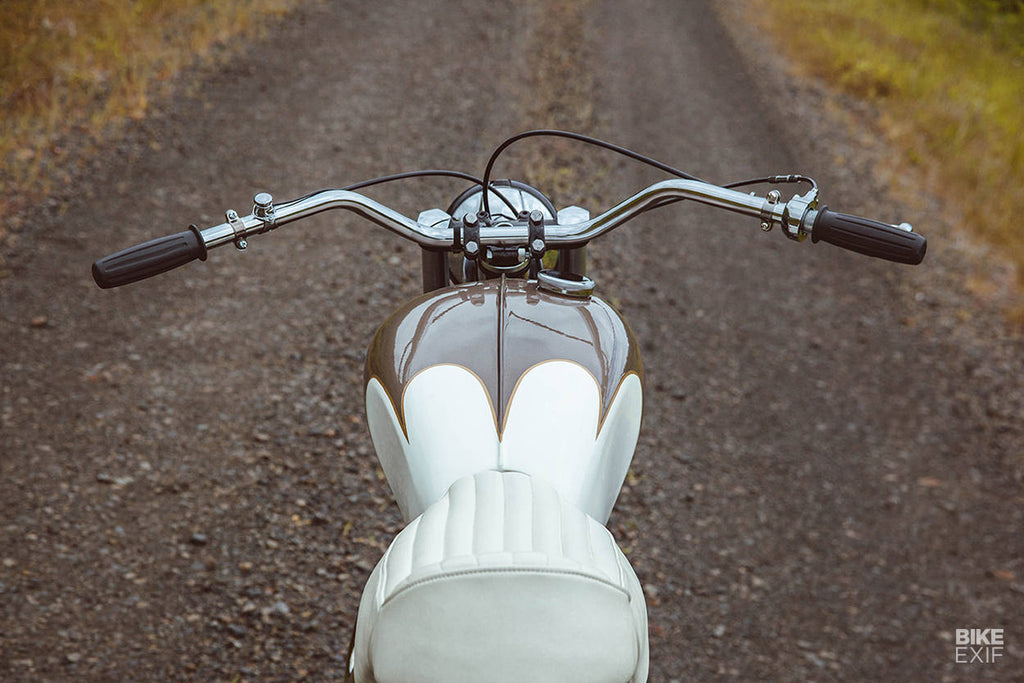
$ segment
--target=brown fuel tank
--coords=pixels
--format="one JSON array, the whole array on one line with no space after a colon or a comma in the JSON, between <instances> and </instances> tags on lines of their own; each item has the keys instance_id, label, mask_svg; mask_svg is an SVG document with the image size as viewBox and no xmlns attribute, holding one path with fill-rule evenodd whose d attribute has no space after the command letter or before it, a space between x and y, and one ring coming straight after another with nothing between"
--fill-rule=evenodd
<instances>
[{"instance_id":1,"label":"brown fuel tank","mask_svg":"<svg viewBox=\"0 0 1024 683\"><path fill-rule=\"evenodd\" d=\"M542 362L559 359L572 361L586 367L599 383L604 416L620 383L630 372L642 377L642 366L636 339L622 317L606 302L595 296L581 298L551 293L539 288L534 280L502 279L453 286L425 294L400 307L379 328L369 348L363 384L376 377L392 400L401 421L400 400L405 386L419 371L438 364L458 364L475 373L487 389L500 433L506 410L518 380L527 369Z\"/></svg>"},{"instance_id":2,"label":"brown fuel tank","mask_svg":"<svg viewBox=\"0 0 1024 683\"><path fill-rule=\"evenodd\" d=\"M440 497L457 478L485 470L518 471L545 479L572 503L598 521L607 520L631 460L639 431L642 408L641 363L635 339L619 313L598 297L577 297L544 291L533 281L504 278L435 290L408 302L383 323L370 345L365 373L367 421L379 460L405 519L412 519Z\"/></svg>"}]
</instances>

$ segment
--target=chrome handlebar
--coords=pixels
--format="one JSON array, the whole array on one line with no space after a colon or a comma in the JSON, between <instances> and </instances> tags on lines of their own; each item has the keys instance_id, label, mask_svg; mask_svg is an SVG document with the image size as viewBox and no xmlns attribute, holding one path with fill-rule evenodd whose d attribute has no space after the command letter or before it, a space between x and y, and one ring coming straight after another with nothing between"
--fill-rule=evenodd
<instances>
[{"instance_id":1,"label":"chrome handlebar","mask_svg":"<svg viewBox=\"0 0 1024 683\"><path fill-rule=\"evenodd\" d=\"M225 222L201 231L192 225L188 230L140 244L98 260L93 266L93 276L100 288L116 287L156 275L198 259L205 260L208 250L232 242L239 249L247 248L247 238L330 209L347 209L433 252L463 251L472 257L486 247L518 247L535 258L548 249L575 249L623 224L644 211L673 200L690 200L758 218L765 232L779 225L786 236L799 242L811 236L813 241L823 241L860 253L902 263L917 264L924 259L927 243L906 224L893 225L818 208L817 187L783 202L779 190L771 190L763 197L695 180L673 179L653 184L592 219L570 224L545 223L540 210L513 220L443 220L425 225L357 192L346 190L326 190L276 205L268 193L256 194L251 214L243 217L234 211L226 211Z\"/></svg>"},{"instance_id":2,"label":"chrome handlebar","mask_svg":"<svg viewBox=\"0 0 1024 683\"><path fill-rule=\"evenodd\" d=\"M780 194L774 190L762 197L694 180L672 179L653 184L596 217L583 222L565 225L547 224L544 228L546 244L552 248L568 248L580 246L623 224L644 211L669 200L686 199L759 218L764 231L780 225L787 237L801 241L811 234L817 213L817 189L782 202ZM200 234L207 250L230 243L244 249L247 238L331 209L347 209L427 249L451 249L457 246L455 232L451 225L424 225L376 201L354 191L340 190L324 190L299 199L275 205L267 192L255 195L252 213L243 217L229 210L224 223L202 230ZM526 245L529 239L529 227L523 222L501 221L494 225L480 225L479 239L482 246L505 246Z\"/></svg>"}]
</instances>

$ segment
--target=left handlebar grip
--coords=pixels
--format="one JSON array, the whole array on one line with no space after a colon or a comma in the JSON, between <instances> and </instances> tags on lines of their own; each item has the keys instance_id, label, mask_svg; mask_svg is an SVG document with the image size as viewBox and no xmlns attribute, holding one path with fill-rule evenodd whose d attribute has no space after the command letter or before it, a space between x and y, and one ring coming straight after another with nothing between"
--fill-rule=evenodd
<instances>
[{"instance_id":1,"label":"left handlebar grip","mask_svg":"<svg viewBox=\"0 0 1024 683\"><path fill-rule=\"evenodd\" d=\"M133 246L97 260L92 267L92 275L97 285L105 289L121 286L154 276L188 263L196 259L205 260L207 256L207 249L199 229L195 226L190 226L189 230L159 238Z\"/></svg>"}]
</instances>

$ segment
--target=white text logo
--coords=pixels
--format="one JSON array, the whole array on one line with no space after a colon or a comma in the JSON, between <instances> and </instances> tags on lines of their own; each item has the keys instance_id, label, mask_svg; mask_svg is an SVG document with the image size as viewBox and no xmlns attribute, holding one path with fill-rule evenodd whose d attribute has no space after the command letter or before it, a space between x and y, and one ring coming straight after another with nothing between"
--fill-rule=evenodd
<instances>
[{"instance_id":1,"label":"white text logo","mask_svg":"<svg viewBox=\"0 0 1024 683\"><path fill-rule=\"evenodd\" d=\"M972 629L955 629L955 641L956 645L955 656L956 663L993 663L999 658L1003 656L1004 630L1000 628L986 629Z\"/></svg>"}]
</instances>

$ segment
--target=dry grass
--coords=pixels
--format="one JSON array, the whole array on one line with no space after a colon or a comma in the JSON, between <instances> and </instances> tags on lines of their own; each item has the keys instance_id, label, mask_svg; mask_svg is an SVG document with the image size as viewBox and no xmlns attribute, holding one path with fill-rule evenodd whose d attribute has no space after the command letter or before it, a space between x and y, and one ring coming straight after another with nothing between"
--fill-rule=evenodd
<instances>
[{"instance_id":1,"label":"dry grass","mask_svg":"<svg viewBox=\"0 0 1024 683\"><path fill-rule=\"evenodd\" d=\"M983 2L959 0L758 0L758 16L777 38L779 47L802 69L828 81L845 92L872 100L880 108L882 129L907 164L915 167L933 192L951 200L950 205L962 213L964 227L996 246L1016 263L1018 282L1024 286L1024 87L1024 0L990 0Z\"/></svg>"},{"instance_id":2,"label":"dry grass","mask_svg":"<svg viewBox=\"0 0 1024 683\"><path fill-rule=\"evenodd\" d=\"M5 0L0 3L0 100L4 114L0 140L0 198L16 197L23 203L42 196L67 177L62 140L96 141L123 120L144 117L153 98L177 71L209 56L216 45L258 32L265 17L285 13L296 0ZM0 215L5 214L4 199L0 199Z\"/></svg>"}]
</instances>

